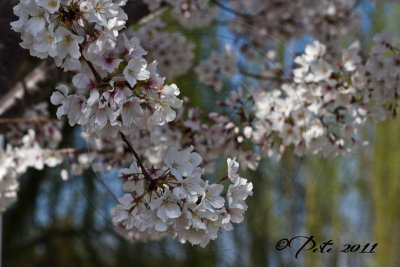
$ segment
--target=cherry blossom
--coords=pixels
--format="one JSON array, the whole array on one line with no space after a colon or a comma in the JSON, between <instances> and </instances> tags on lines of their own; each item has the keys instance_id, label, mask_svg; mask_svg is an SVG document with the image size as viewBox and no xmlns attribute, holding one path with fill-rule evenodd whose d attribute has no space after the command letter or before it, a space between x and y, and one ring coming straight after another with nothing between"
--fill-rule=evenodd
<instances>
[{"instance_id":1,"label":"cherry blossom","mask_svg":"<svg viewBox=\"0 0 400 267\"><path fill-rule=\"evenodd\" d=\"M183 243L187 241L193 244L200 244L203 248L209 241L217 238L218 229L232 230L231 222L240 223L243 214L247 209L245 202L246 198L252 195L252 184L243 178L239 177L237 173L239 166L235 159L228 159L228 164L236 166L234 170L228 167L229 172L234 171L238 178L237 183L230 184L227 193L227 202L222 195L224 188L222 184L212 184L201 178L203 171L198 165L201 161L199 155L193 151L193 146L183 150L173 148L169 149L164 160L166 165L161 169L153 170L151 177L147 177L142 168L141 172L135 162L129 169L122 169L118 175L124 183L124 188L133 188L129 184L135 183L134 190L130 190L119 200L119 204L111 210L114 224L126 231L139 232L130 236L136 236L140 239L160 239L160 233L176 238ZM197 163L193 166L189 158L197 158Z\"/></svg>"},{"instance_id":2,"label":"cherry blossom","mask_svg":"<svg viewBox=\"0 0 400 267\"><path fill-rule=\"evenodd\" d=\"M197 58L194 53L198 49L188 36L170 29L160 16L142 21L135 27L122 32L128 18L123 10L126 0L21 0L13 9L18 19L10 27L21 35L21 47L30 51L31 55L42 59L53 58L56 65L71 73L72 80L56 86L49 101L57 107L57 123L52 120L45 102L28 110L24 115L28 122L17 123L8 128L6 150L0 150L0 208L2 212L16 200L19 176L30 168L39 170L60 165L66 158L72 164L68 172L62 166L60 176L64 181L70 175L80 175L91 166L95 172L107 172L117 168L124 193L111 211L113 224L124 237L142 241L159 239L167 235L174 239L203 247L217 238L220 230L232 231L234 223L242 222L247 208L246 199L252 195L253 184L239 175L239 165L244 169L256 170L262 157L282 156L287 147L293 147L294 154L301 156L316 154L325 157L348 155L367 143L362 140L361 129L368 121L379 122L397 114L398 84L400 73L400 46L392 34L384 32L374 36L374 45L369 53L361 53L361 45L357 40L344 49L339 45L346 34L357 27L356 5L346 0L330 1L292 1L288 10L286 1L232 0L225 6L217 1L160 0L145 0L151 11L165 5L169 7L161 10L188 29L209 25L218 17L234 37L230 45ZM200 83L210 86L221 96L222 89L230 91L226 98L217 102L218 109L208 112L190 103L190 99L181 95L180 84L169 83L172 79L185 74L194 71ZM282 65L277 56L281 39L287 41L308 33L316 39L305 47L304 53L293 55L293 69ZM82 136L87 142L90 153L72 149L60 149L62 121L82 129ZM227 160L227 171L224 177L205 180L206 174L213 172L222 154ZM236 78L257 80L249 85L236 83ZM29 121L43 121L40 127ZM217 16L227 11L230 16ZM194 61L200 64L191 68Z\"/></svg>"}]
</instances>

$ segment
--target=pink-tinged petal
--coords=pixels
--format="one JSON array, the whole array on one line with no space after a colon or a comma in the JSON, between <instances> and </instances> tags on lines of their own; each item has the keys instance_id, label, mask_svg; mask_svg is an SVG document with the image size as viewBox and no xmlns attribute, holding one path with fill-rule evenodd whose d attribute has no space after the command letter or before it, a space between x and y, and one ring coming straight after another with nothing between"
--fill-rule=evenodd
<instances>
[{"instance_id":1,"label":"pink-tinged petal","mask_svg":"<svg viewBox=\"0 0 400 267\"><path fill-rule=\"evenodd\" d=\"M107 113L105 109L98 109L96 113L95 123L99 126L100 129L104 128L107 122Z\"/></svg>"},{"instance_id":2,"label":"pink-tinged petal","mask_svg":"<svg viewBox=\"0 0 400 267\"><path fill-rule=\"evenodd\" d=\"M72 81L73 81L74 86L79 89L88 88L90 87L91 83L91 81L88 75L84 73L79 73L74 76Z\"/></svg>"},{"instance_id":3,"label":"pink-tinged petal","mask_svg":"<svg viewBox=\"0 0 400 267\"><path fill-rule=\"evenodd\" d=\"M53 105L60 105L65 98L65 96L58 91L57 91L53 92L53 93L50 99L50 100Z\"/></svg>"},{"instance_id":4,"label":"pink-tinged petal","mask_svg":"<svg viewBox=\"0 0 400 267\"><path fill-rule=\"evenodd\" d=\"M117 90L115 95L114 96L114 101L118 104L122 103L125 99L125 95L123 91L124 90L119 89L115 89Z\"/></svg>"},{"instance_id":5,"label":"pink-tinged petal","mask_svg":"<svg viewBox=\"0 0 400 267\"><path fill-rule=\"evenodd\" d=\"M92 89L90 92L90 96L87 102L88 105L91 106L99 101L100 94L99 93L97 90L98 89Z\"/></svg>"}]
</instances>

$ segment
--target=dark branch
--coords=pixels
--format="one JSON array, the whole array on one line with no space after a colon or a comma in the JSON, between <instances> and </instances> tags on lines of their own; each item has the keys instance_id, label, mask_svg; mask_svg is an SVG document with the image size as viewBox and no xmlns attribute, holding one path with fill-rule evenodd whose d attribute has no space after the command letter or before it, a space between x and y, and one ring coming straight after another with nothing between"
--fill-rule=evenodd
<instances>
[{"instance_id":1,"label":"dark branch","mask_svg":"<svg viewBox=\"0 0 400 267\"><path fill-rule=\"evenodd\" d=\"M246 76L260 80L266 80L278 82L287 82L290 80L282 78L278 76L266 76L264 75L247 72L246 70L240 69L239 72L241 74L245 76Z\"/></svg>"},{"instance_id":2,"label":"dark branch","mask_svg":"<svg viewBox=\"0 0 400 267\"><path fill-rule=\"evenodd\" d=\"M351 13L355 10L356 10L359 5L361 4L362 0L356 0L350 9L350 13Z\"/></svg>"},{"instance_id":3,"label":"dark branch","mask_svg":"<svg viewBox=\"0 0 400 267\"><path fill-rule=\"evenodd\" d=\"M85 61L88 65L92 72L95 78L97 83L100 83L102 81L101 77L94 67L92 63L89 61L85 59Z\"/></svg>"},{"instance_id":4,"label":"dark branch","mask_svg":"<svg viewBox=\"0 0 400 267\"><path fill-rule=\"evenodd\" d=\"M130 143L126 136L121 132L120 133L121 137L128 147L129 151L133 154L142 170L142 172L147 180L152 183L154 182L154 181L148 173L146 169L143 165L141 161L139 156Z\"/></svg>"},{"instance_id":5,"label":"dark branch","mask_svg":"<svg viewBox=\"0 0 400 267\"><path fill-rule=\"evenodd\" d=\"M219 0L211 0L212 4L213 3L222 9L235 15L242 18L247 20L251 20L253 17L247 14L243 13L242 13L231 8L226 6L218 1Z\"/></svg>"}]
</instances>

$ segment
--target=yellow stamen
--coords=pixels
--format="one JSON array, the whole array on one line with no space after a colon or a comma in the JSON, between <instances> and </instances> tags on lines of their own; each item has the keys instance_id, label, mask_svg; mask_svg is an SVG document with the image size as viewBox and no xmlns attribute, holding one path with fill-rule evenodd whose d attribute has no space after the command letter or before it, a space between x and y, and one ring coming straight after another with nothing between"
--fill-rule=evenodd
<instances>
[{"instance_id":1,"label":"yellow stamen","mask_svg":"<svg viewBox=\"0 0 400 267\"><path fill-rule=\"evenodd\" d=\"M48 3L49 7L56 8L57 6L57 1L53 0L50 0Z\"/></svg>"}]
</instances>

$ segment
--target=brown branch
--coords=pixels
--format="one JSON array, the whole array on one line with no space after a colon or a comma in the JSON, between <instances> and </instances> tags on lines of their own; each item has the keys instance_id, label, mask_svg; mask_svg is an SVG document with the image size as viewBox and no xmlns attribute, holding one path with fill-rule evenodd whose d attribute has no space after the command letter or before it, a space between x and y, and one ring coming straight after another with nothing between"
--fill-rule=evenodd
<instances>
[{"instance_id":1,"label":"brown branch","mask_svg":"<svg viewBox=\"0 0 400 267\"><path fill-rule=\"evenodd\" d=\"M260 80L266 80L280 82L286 82L290 81L289 79L285 79L278 76L266 76L264 75L247 72L246 70L240 69L239 72L241 74L245 76L246 76Z\"/></svg>"},{"instance_id":2,"label":"brown branch","mask_svg":"<svg viewBox=\"0 0 400 267\"><path fill-rule=\"evenodd\" d=\"M121 132L119 132L121 136L121 137L128 147L129 151L133 154L142 170L142 172L147 180L152 183L154 183L154 181L148 173L146 169L141 161L139 156L130 143L126 136Z\"/></svg>"},{"instance_id":3,"label":"brown branch","mask_svg":"<svg viewBox=\"0 0 400 267\"><path fill-rule=\"evenodd\" d=\"M222 9L237 16L242 18L246 20L251 20L253 17L247 14L243 13L242 13L227 6L226 6L217 0L211 0L212 4L213 3Z\"/></svg>"},{"instance_id":4,"label":"brown branch","mask_svg":"<svg viewBox=\"0 0 400 267\"><path fill-rule=\"evenodd\" d=\"M221 182L229 179L228 175L225 176L218 181L217 183L221 183Z\"/></svg>"},{"instance_id":5,"label":"brown branch","mask_svg":"<svg viewBox=\"0 0 400 267\"><path fill-rule=\"evenodd\" d=\"M87 148L76 149L74 148L63 148L56 151L61 154L72 154L76 155L88 153L92 153L105 154L114 153L116 152L115 149L99 150L90 150Z\"/></svg>"},{"instance_id":6,"label":"brown branch","mask_svg":"<svg viewBox=\"0 0 400 267\"><path fill-rule=\"evenodd\" d=\"M87 63L93 74L95 78L97 83L100 83L102 81L101 77L94 67L92 63L89 61L85 59L84 59L86 63Z\"/></svg>"}]
</instances>

